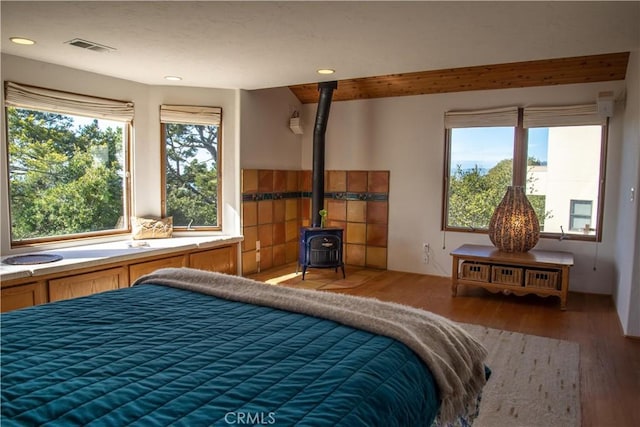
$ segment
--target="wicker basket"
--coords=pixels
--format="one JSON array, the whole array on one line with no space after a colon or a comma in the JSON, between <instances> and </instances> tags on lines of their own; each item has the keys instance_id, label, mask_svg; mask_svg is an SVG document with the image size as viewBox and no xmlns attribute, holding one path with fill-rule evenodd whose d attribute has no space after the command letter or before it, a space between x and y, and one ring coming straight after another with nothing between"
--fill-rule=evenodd
<instances>
[{"instance_id":1,"label":"wicker basket","mask_svg":"<svg viewBox=\"0 0 640 427\"><path fill-rule=\"evenodd\" d=\"M469 262L463 262L461 266L460 279L484 282L489 282L490 265L486 264L475 263Z\"/></svg>"},{"instance_id":2,"label":"wicker basket","mask_svg":"<svg viewBox=\"0 0 640 427\"><path fill-rule=\"evenodd\" d=\"M491 281L492 283L515 286L522 286L523 269L522 268L507 266L501 266L492 266L492 274Z\"/></svg>"},{"instance_id":3,"label":"wicker basket","mask_svg":"<svg viewBox=\"0 0 640 427\"><path fill-rule=\"evenodd\" d=\"M559 274L557 271L545 270L535 270L527 269L525 277L525 287L532 287L552 289L559 289Z\"/></svg>"}]
</instances>

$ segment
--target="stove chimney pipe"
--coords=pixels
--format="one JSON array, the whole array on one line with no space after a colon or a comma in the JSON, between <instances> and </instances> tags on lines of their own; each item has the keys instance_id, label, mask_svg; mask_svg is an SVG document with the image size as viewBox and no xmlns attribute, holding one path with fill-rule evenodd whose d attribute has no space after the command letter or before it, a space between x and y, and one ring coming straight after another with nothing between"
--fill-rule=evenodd
<instances>
[{"instance_id":1,"label":"stove chimney pipe","mask_svg":"<svg viewBox=\"0 0 640 427\"><path fill-rule=\"evenodd\" d=\"M322 82L317 85L320 92L313 137L313 154L312 177L312 200L311 211L312 227L321 227L321 219L320 210L324 209L324 190L325 136L332 98L333 91L337 88L337 81L331 81L327 82Z\"/></svg>"}]
</instances>

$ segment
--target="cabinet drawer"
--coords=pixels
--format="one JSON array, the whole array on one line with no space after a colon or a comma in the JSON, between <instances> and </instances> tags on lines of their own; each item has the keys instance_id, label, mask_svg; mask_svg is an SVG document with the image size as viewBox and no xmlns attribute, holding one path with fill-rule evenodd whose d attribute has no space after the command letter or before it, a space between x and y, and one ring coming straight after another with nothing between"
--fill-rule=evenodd
<instances>
[{"instance_id":1,"label":"cabinet drawer","mask_svg":"<svg viewBox=\"0 0 640 427\"><path fill-rule=\"evenodd\" d=\"M1 311L4 312L29 307L47 302L47 290L45 282L38 282L26 284L4 289L2 289L0 299Z\"/></svg>"},{"instance_id":2,"label":"cabinet drawer","mask_svg":"<svg viewBox=\"0 0 640 427\"><path fill-rule=\"evenodd\" d=\"M193 253L189 255L189 266L192 268L229 274L236 274L236 252L237 254L236 246L229 246Z\"/></svg>"},{"instance_id":3,"label":"cabinet drawer","mask_svg":"<svg viewBox=\"0 0 640 427\"><path fill-rule=\"evenodd\" d=\"M131 284L140 277L161 268L178 268L187 266L187 255L179 255L181 256L176 256L159 259L131 265L129 267L129 280Z\"/></svg>"},{"instance_id":4,"label":"cabinet drawer","mask_svg":"<svg viewBox=\"0 0 640 427\"><path fill-rule=\"evenodd\" d=\"M51 302L61 300L80 297L110 290L114 290L128 285L127 270L124 266L110 269L49 280L49 298Z\"/></svg>"}]
</instances>

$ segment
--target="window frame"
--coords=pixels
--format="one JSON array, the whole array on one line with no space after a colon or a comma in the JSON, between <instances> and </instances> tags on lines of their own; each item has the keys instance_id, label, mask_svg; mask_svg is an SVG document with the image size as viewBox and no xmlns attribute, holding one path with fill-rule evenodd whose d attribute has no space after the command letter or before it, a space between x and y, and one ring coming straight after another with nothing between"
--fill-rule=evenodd
<instances>
[{"instance_id":1,"label":"window frame","mask_svg":"<svg viewBox=\"0 0 640 427\"><path fill-rule=\"evenodd\" d=\"M217 210L216 214L217 226L179 226L173 225L173 231L222 231L223 221L223 213L221 207L223 205L222 192L222 182L223 178L222 163L223 150L222 137L223 128L222 109L218 107L212 107L220 109L220 121L218 124L217 159L216 165L217 171L217 181L218 181L216 194L217 200ZM160 149L161 177L160 183L161 187L161 216L164 217L167 215L167 181L166 172L167 164L166 160L167 156L166 143L166 123L161 120L160 125L161 151ZM199 124L195 123L184 123L182 124L202 125L206 126L206 123Z\"/></svg>"},{"instance_id":2,"label":"window frame","mask_svg":"<svg viewBox=\"0 0 640 427\"><path fill-rule=\"evenodd\" d=\"M6 144L5 160L7 165L4 179L7 185L7 212L9 223L9 244L11 248L17 248L67 242L83 241L103 237L123 236L131 233L132 229L130 220L132 203L131 176L131 160L133 120L121 121L123 129L123 160L122 164L123 184L123 217L124 227L119 229L112 229L51 236L30 238L15 240L12 224L13 216L11 198L11 185L9 137L8 107L19 108L19 109L74 116L82 116L94 119L105 119L98 114L90 112L81 114L79 110L75 112L65 111L57 111L53 108L48 108L44 106L21 106L8 103L6 92L10 86L29 91L29 90L48 92L54 96L58 95L63 97L68 96L72 98L83 98L89 100L120 103L133 107L133 102L63 91L35 86L21 85L5 81L5 102L3 106L5 122L3 126ZM117 121L121 120L107 119Z\"/></svg>"},{"instance_id":3,"label":"window frame","mask_svg":"<svg viewBox=\"0 0 640 427\"><path fill-rule=\"evenodd\" d=\"M565 239L601 242L603 233L604 207L605 192L609 118L607 117L601 125L600 163L599 174L597 213L596 219L597 227L593 235L540 231L540 238ZM514 135L512 186L525 186L527 177L528 141L528 128L524 127L523 119L524 115L524 108L518 106L518 119ZM481 229L449 226L447 222L449 209L449 182L451 171L451 136L453 127L445 129L445 136L444 141L445 145L444 156L441 220L441 231L446 231L482 234L488 234L488 229Z\"/></svg>"}]
</instances>

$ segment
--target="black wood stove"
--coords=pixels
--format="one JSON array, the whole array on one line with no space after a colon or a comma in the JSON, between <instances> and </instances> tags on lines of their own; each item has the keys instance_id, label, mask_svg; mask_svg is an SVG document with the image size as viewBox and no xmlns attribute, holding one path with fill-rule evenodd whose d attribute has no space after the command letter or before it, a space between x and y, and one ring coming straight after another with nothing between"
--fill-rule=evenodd
<instances>
[{"instance_id":1,"label":"black wood stove","mask_svg":"<svg viewBox=\"0 0 640 427\"><path fill-rule=\"evenodd\" d=\"M302 280L304 280L306 271L308 267L317 268L334 268L336 272L339 266L342 270L343 278L346 278L343 261L343 230L339 228L306 227L300 229L299 254L298 266L302 268Z\"/></svg>"},{"instance_id":2,"label":"black wood stove","mask_svg":"<svg viewBox=\"0 0 640 427\"><path fill-rule=\"evenodd\" d=\"M302 227L300 233L298 266L302 268L302 279L304 279L307 267L322 268L334 268L337 273L338 266L342 269L343 277L346 278L343 261L343 230L339 228L325 228L320 213L324 209L325 137L333 91L337 88L337 81L331 81L318 83L319 97L313 139L312 189L311 212L311 227Z\"/></svg>"}]
</instances>

